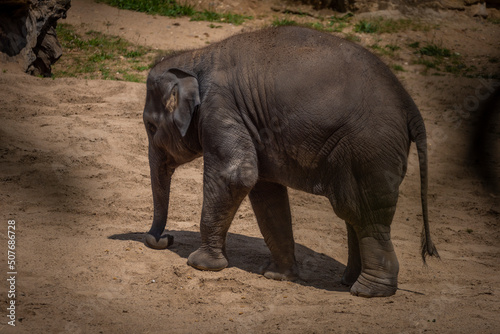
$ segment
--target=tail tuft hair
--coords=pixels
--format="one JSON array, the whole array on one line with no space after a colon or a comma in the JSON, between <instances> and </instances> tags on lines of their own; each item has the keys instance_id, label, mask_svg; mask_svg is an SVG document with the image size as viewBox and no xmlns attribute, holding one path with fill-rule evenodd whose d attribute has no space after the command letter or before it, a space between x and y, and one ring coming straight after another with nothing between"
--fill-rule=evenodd
<instances>
[{"instance_id":1,"label":"tail tuft hair","mask_svg":"<svg viewBox=\"0 0 500 334\"><path fill-rule=\"evenodd\" d=\"M439 255L437 250L429 235L428 230L424 229L422 230L421 241L421 253L424 264L426 264L426 257L429 256L433 256L439 259L440 259L440 255Z\"/></svg>"}]
</instances>

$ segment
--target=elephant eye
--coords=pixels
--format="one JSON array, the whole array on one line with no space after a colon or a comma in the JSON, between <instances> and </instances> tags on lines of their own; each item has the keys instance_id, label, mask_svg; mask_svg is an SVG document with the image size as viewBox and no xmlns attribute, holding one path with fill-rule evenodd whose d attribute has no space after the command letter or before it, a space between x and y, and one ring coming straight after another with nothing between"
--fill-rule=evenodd
<instances>
[{"instance_id":1,"label":"elephant eye","mask_svg":"<svg viewBox=\"0 0 500 334\"><path fill-rule=\"evenodd\" d=\"M147 122L147 130L152 134L150 135L154 135L156 133L157 129L157 128L153 123L149 122Z\"/></svg>"}]
</instances>

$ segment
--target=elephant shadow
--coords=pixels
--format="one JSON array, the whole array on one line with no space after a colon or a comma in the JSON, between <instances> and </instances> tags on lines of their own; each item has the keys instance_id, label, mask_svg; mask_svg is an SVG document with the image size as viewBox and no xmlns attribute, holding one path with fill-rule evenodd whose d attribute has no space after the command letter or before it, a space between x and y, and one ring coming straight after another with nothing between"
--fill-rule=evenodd
<instances>
[{"instance_id":1,"label":"elephant shadow","mask_svg":"<svg viewBox=\"0 0 500 334\"><path fill-rule=\"evenodd\" d=\"M346 266L326 255L315 251L297 242L295 252L300 274L300 279L295 281L296 284L313 287L329 291L334 291L349 292L349 287L343 285L339 282ZM268 263L270 256L270 252L262 238L251 237L240 234L228 233L226 246L229 262L229 267L235 267L248 272L256 274L261 274L262 267ZM198 248L201 238L199 232L169 230L168 234L174 236L174 243L165 251L171 251L177 254L181 257L187 259L190 253ZM136 232L111 235L107 239L115 240L143 242L146 233Z\"/></svg>"}]
</instances>

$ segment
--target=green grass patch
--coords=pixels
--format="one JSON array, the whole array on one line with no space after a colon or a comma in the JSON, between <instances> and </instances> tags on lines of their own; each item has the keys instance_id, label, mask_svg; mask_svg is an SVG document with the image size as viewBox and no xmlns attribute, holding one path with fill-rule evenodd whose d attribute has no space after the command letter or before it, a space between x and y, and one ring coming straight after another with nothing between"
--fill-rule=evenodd
<instances>
[{"instance_id":1,"label":"green grass patch","mask_svg":"<svg viewBox=\"0 0 500 334\"><path fill-rule=\"evenodd\" d=\"M141 72L146 71L150 69L151 69L152 65L150 64L148 65L136 65L132 67L135 70Z\"/></svg>"},{"instance_id":2,"label":"green grass patch","mask_svg":"<svg viewBox=\"0 0 500 334\"><path fill-rule=\"evenodd\" d=\"M123 74L123 78L125 81L136 82L144 82L143 78L140 75L133 73L124 72Z\"/></svg>"},{"instance_id":3,"label":"green grass patch","mask_svg":"<svg viewBox=\"0 0 500 334\"><path fill-rule=\"evenodd\" d=\"M192 21L204 21L226 23L230 23L236 25L241 25L246 20L252 19L252 17L238 14L228 13L219 13L207 10L201 11L197 11L193 6L185 4L180 4L174 0L97 0L97 1L122 9L130 10L147 13L148 14L175 17L190 16Z\"/></svg>"},{"instance_id":4,"label":"green grass patch","mask_svg":"<svg viewBox=\"0 0 500 334\"><path fill-rule=\"evenodd\" d=\"M360 33L376 33L378 30L379 32L379 26L374 22L370 22L363 20L355 24L354 31Z\"/></svg>"},{"instance_id":5,"label":"green grass patch","mask_svg":"<svg viewBox=\"0 0 500 334\"><path fill-rule=\"evenodd\" d=\"M427 44L427 45L418 49L417 53L424 56L437 57L451 57L451 52L449 49L441 47L435 44Z\"/></svg>"},{"instance_id":6,"label":"green grass patch","mask_svg":"<svg viewBox=\"0 0 500 334\"><path fill-rule=\"evenodd\" d=\"M423 74L442 75L442 72L452 74L456 76L474 77L477 72L477 68L474 66L467 66L464 62L461 55L459 53L453 52L449 49L440 45L433 43L427 43L423 45L419 42L415 42L408 45L415 50L414 53L418 58L412 63L426 66L425 67Z\"/></svg>"},{"instance_id":7,"label":"green grass patch","mask_svg":"<svg viewBox=\"0 0 500 334\"><path fill-rule=\"evenodd\" d=\"M143 50L130 50L132 51L128 51L124 56L127 58L137 58L142 57L145 53L145 51Z\"/></svg>"},{"instance_id":8,"label":"green grass patch","mask_svg":"<svg viewBox=\"0 0 500 334\"><path fill-rule=\"evenodd\" d=\"M73 30L70 25L66 24L58 24L56 28L57 35L58 39L63 47L70 50L77 49L86 49L88 46L88 42L84 40L78 35Z\"/></svg>"},{"instance_id":9,"label":"green grass patch","mask_svg":"<svg viewBox=\"0 0 500 334\"><path fill-rule=\"evenodd\" d=\"M348 25L353 16L352 12L347 14L339 17L335 16L332 16L328 18L324 19L320 22L311 23L306 25L312 28L320 31L331 32L342 32Z\"/></svg>"},{"instance_id":10,"label":"green grass patch","mask_svg":"<svg viewBox=\"0 0 500 334\"><path fill-rule=\"evenodd\" d=\"M243 24L246 20L250 20L254 18L251 16L247 16L238 14L230 13L220 13L208 11L204 10L206 11L201 12L197 12L191 16L191 21L204 21L222 23L226 23L235 25L239 25Z\"/></svg>"},{"instance_id":11,"label":"green grass patch","mask_svg":"<svg viewBox=\"0 0 500 334\"><path fill-rule=\"evenodd\" d=\"M392 64L392 68L394 71L401 72L405 72L404 68L400 65L394 64L393 66Z\"/></svg>"},{"instance_id":12,"label":"green grass patch","mask_svg":"<svg viewBox=\"0 0 500 334\"><path fill-rule=\"evenodd\" d=\"M431 69L433 69L440 70L439 66L441 65L441 62L436 60L433 60L425 59L422 58L415 61L416 64L424 65L426 68L426 70Z\"/></svg>"},{"instance_id":13,"label":"green grass patch","mask_svg":"<svg viewBox=\"0 0 500 334\"><path fill-rule=\"evenodd\" d=\"M246 16L238 14L230 13L219 13L205 10L202 12L196 12L190 16L192 21L206 21L210 22L229 23L236 25L241 25L246 21L254 18L251 16Z\"/></svg>"},{"instance_id":14,"label":"green grass patch","mask_svg":"<svg viewBox=\"0 0 500 334\"><path fill-rule=\"evenodd\" d=\"M387 44L385 47L389 50L391 50L393 52L397 51L401 49L399 46L390 44Z\"/></svg>"},{"instance_id":15,"label":"green grass patch","mask_svg":"<svg viewBox=\"0 0 500 334\"><path fill-rule=\"evenodd\" d=\"M63 55L59 61L53 66L53 77L74 77L92 79L119 80L138 82L145 82L153 59L157 56L158 52L149 48L135 45L119 37L107 35L96 31L88 31L83 36L76 33L73 27L67 24L58 24L56 30L60 42L63 49Z\"/></svg>"},{"instance_id":16,"label":"green grass patch","mask_svg":"<svg viewBox=\"0 0 500 334\"><path fill-rule=\"evenodd\" d=\"M275 27L284 26L298 26L299 24L299 23L293 20L291 20L287 18L277 18L272 21L271 26Z\"/></svg>"},{"instance_id":17,"label":"green grass patch","mask_svg":"<svg viewBox=\"0 0 500 334\"><path fill-rule=\"evenodd\" d=\"M420 47L420 42L417 41L417 42L410 43L408 46L411 48L414 48L415 49Z\"/></svg>"},{"instance_id":18,"label":"green grass patch","mask_svg":"<svg viewBox=\"0 0 500 334\"><path fill-rule=\"evenodd\" d=\"M388 56L393 57L396 55L396 51L400 50L401 49L400 47L396 45L388 44L385 46L381 46L377 43L374 44L369 46L372 49L378 54Z\"/></svg>"},{"instance_id":19,"label":"green grass patch","mask_svg":"<svg viewBox=\"0 0 500 334\"><path fill-rule=\"evenodd\" d=\"M284 18L276 18L272 21L271 26L275 27L282 26L301 26L311 28L319 31L328 32L342 32L344 28L348 26L350 20L353 14L349 13L340 17L332 16L327 18L323 18L319 21L316 22L300 23L294 20L292 20L286 17Z\"/></svg>"},{"instance_id":20,"label":"green grass patch","mask_svg":"<svg viewBox=\"0 0 500 334\"><path fill-rule=\"evenodd\" d=\"M108 53L110 54L101 51L97 51L97 53L95 53L89 56L88 59L90 62L95 63L103 62L103 61L112 59L115 57L112 53Z\"/></svg>"},{"instance_id":21,"label":"green grass patch","mask_svg":"<svg viewBox=\"0 0 500 334\"><path fill-rule=\"evenodd\" d=\"M375 33L379 34L386 33L395 33L409 30L416 31L429 31L431 27L418 21L410 19L386 19L380 17L363 20L357 22L354 27L354 31L360 33Z\"/></svg>"},{"instance_id":22,"label":"green grass patch","mask_svg":"<svg viewBox=\"0 0 500 334\"><path fill-rule=\"evenodd\" d=\"M194 15L196 11L192 6L188 5L182 5L178 4L176 0L97 0L97 2L105 3L112 6L116 7L120 9L131 10L156 15L160 15L164 16L173 17L189 16Z\"/></svg>"}]
</instances>

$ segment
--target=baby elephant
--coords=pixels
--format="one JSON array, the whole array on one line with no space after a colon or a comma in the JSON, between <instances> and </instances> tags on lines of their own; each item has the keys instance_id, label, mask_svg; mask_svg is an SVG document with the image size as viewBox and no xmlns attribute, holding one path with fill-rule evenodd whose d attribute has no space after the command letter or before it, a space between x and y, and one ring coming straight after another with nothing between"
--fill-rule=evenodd
<instances>
[{"instance_id":1,"label":"baby elephant","mask_svg":"<svg viewBox=\"0 0 500 334\"><path fill-rule=\"evenodd\" d=\"M203 204L200 227L202 245L188 257L188 264L198 269L218 271L229 265L224 247L228 229L241 202L248 195L272 259L263 273L266 277L281 280L291 280L298 277L287 187L327 197L337 215L346 222L348 237L348 263L341 282L350 286L352 294L365 297L390 296L396 292L399 266L390 237L390 227L396 208L399 187L406 173L410 143L415 140L419 156L423 216L422 257L438 254L430 238L427 208L427 148L424 122L414 102L387 66L364 48L337 37L306 28L280 27L234 36L201 49L182 52L164 58L153 67L147 79L147 95L143 117L149 140L149 158L154 205L154 220L144 242L150 247L160 249L168 247L174 239L168 235L162 236L167 220L171 179L175 168L200 156L204 157Z\"/></svg>"}]
</instances>

